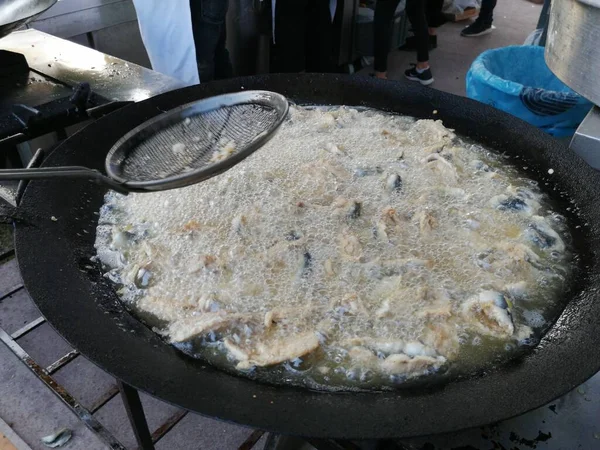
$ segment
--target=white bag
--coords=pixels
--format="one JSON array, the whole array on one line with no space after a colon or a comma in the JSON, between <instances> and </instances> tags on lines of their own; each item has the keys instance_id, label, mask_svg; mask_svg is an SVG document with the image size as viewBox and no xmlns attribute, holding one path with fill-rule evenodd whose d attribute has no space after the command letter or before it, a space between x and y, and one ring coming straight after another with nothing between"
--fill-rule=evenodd
<instances>
[{"instance_id":1,"label":"white bag","mask_svg":"<svg viewBox=\"0 0 600 450\"><path fill-rule=\"evenodd\" d=\"M133 0L137 15L139 27L143 42L154 70L183 81L187 85L200 84L191 19L190 0Z\"/></svg>"},{"instance_id":2,"label":"white bag","mask_svg":"<svg viewBox=\"0 0 600 450\"><path fill-rule=\"evenodd\" d=\"M444 0L443 12L447 14L458 14L463 13L465 9L470 7L479 8L481 4L481 0Z\"/></svg>"},{"instance_id":3,"label":"white bag","mask_svg":"<svg viewBox=\"0 0 600 450\"><path fill-rule=\"evenodd\" d=\"M540 45L540 43L543 33L544 29L540 28L533 31L525 40L523 45Z\"/></svg>"}]
</instances>

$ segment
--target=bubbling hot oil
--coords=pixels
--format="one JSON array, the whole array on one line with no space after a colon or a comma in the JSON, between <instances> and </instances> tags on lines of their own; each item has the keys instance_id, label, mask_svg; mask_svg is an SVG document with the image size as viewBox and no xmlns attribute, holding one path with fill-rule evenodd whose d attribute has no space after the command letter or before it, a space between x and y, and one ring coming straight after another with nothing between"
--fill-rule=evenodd
<instances>
[{"instance_id":1,"label":"bubbling hot oil","mask_svg":"<svg viewBox=\"0 0 600 450\"><path fill-rule=\"evenodd\" d=\"M560 308L560 296L567 288L573 268L567 223L537 185L498 156L477 145L460 140L438 122L342 107L307 109L297 107L275 137L252 156L220 176L191 187L149 194L109 195L101 213L96 244L100 260L110 268L108 276L120 285L120 298L147 318L152 317L164 325L207 312L245 313L257 318L250 323L204 334L178 343L178 349L227 370L235 370L235 360L223 350L222 339L228 336L241 345L254 342L256 334L274 338L310 331L319 332L320 347L308 354L271 367L259 367L244 371L245 375L270 382L302 385L322 389L359 389L386 388L413 380L416 375L464 374L505 359L534 344ZM517 339L484 335L471 329L467 320L453 321L459 344L459 350L441 368L416 374L389 374L370 365L361 366L348 355L353 340L421 342L429 319L421 313L436 296L445 295L456 318L464 302L484 290L502 291L520 283L527 288L512 299L509 309L516 328L530 327L532 332ZM524 245L531 253L526 261L493 262L498 245ZM547 236L532 231L532 216L541 218L567 245L562 251L552 250ZM287 316L273 330L259 331L264 314L277 309L285 309ZM492 199L507 196L497 204ZM326 321L327 332L319 331Z\"/></svg>"}]
</instances>

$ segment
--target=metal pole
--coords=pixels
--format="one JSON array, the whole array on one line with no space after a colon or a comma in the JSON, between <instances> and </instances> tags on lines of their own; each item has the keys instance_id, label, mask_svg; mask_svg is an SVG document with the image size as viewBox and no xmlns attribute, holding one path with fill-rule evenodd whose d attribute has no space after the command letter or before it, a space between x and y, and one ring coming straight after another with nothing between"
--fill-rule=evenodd
<instances>
[{"instance_id":1,"label":"metal pole","mask_svg":"<svg viewBox=\"0 0 600 450\"><path fill-rule=\"evenodd\" d=\"M140 399L139 395L136 389L118 380L117 382L128 417L133 429L139 449L144 450L153 450L155 449Z\"/></svg>"}]
</instances>

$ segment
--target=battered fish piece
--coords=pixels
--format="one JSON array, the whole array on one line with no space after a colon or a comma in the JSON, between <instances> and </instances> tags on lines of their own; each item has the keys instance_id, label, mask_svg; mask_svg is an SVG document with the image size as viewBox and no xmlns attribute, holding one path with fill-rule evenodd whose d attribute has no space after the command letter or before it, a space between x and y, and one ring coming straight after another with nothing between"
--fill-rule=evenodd
<instances>
[{"instance_id":1,"label":"battered fish piece","mask_svg":"<svg viewBox=\"0 0 600 450\"><path fill-rule=\"evenodd\" d=\"M447 361L445 358L440 356L436 357L422 356L410 357L405 354L392 354L385 359L380 365L384 372L394 375L411 375L413 376L421 374L429 370L436 370Z\"/></svg>"},{"instance_id":2,"label":"battered fish piece","mask_svg":"<svg viewBox=\"0 0 600 450\"><path fill-rule=\"evenodd\" d=\"M247 353L247 358L239 361L236 367L241 370L256 366L268 366L301 357L316 350L320 345L319 340L314 332L307 332L301 334L278 339L268 343L259 343ZM229 353L235 358L243 353L236 351Z\"/></svg>"},{"instance_id":3,"label":"battered fish piece","mask_svg":"<svg viewBox=\"0 0 600 450\"><path fill-rule=\"evenodd\" d=\"M218 312L212 313L208 312L197 316L188 317L172 322L165 331L165 335L169 336L171 342L174 343L187 341L195 337L204 335L210 332L219 331L241 321L250 321L251 317L246 314L228 314L224 312Z\"/></svg>"}]
</instances>

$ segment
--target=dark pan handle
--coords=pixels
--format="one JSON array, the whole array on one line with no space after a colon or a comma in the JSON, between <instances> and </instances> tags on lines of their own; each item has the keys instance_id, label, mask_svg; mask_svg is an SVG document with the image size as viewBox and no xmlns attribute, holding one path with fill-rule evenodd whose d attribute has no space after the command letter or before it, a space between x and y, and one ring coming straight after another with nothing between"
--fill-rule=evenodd
<instances>
[{"instance_id":1,"label":"dark pan handle","mask_svg":"<svg viewBox=\"0 0 600 450\"><path fill-rule=\"evenodd\" d=\"M35 168L40 167L44 159L45 159L46 153L41 147L35 153L27 165L27 168ZM18 206L20 203L23 196L29 180L21 180L18 185L15 196L15 204Z\"/></svg>"},{"instance_id":2,"label":"dark pan handle","mask_svg":"<svg viewBox=\"0 0 600 450\"><path fill-rule=\"evenodd\" d=\"M64 166L60 167L50 167L19 169L6 169L0 170L0 180L25 180L67 178L84 178L93 180L100 184L105 185L118 192L125 194L129 192L122 184L115 181L99 172L99 171L79 166Z\"/></svg>"}]
</instances>

